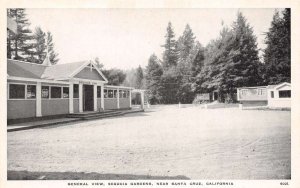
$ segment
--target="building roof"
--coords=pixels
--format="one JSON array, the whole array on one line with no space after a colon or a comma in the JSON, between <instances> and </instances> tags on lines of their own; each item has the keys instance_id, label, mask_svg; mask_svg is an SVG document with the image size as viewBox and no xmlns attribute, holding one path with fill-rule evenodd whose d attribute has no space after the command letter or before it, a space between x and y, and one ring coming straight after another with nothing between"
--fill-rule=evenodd
<instances>
[{"instance_id":1,"label":"building roof","mask_svg":"<svg viewBox=\"0 0 300 188\"><path fill-rule=\"evenodd\" d=\"M7 65L7 74L10 76L20 77L27 78L33 78L37 79L41 78L41 77L44 72L46 68L47 67L39 64L29 63L21 61L13 60L8 60Z\"/></svg>"},{"instance_id":2,"label":"building roof","mask_svg":"<svg viewBox=\"0 0 300 188\"><path fill-rule=\"evenodd\" d=\"M84 61L80 61L78 62L62 64L59 64L52 66L47 67L47 68L42 76L43 79L68 79L72 74L73 73L86 62Z\"/></svg>"},{"instance_id":3,"label":"building roof","mask_svg":"<svg viewBox=\"0 0 300 188\"><path fill-rule=\"evenodd\" d=\"M94 64L90 61L81 61L72 63L60 64L48 66L41 64L31 63L22 61L14 60L9 60L11 59L7 60L7 72L8 76L27 78L41 79L52 80L63 80L72 78L72 77L89 64ZM95 64L94 66L99 73L103 78L106 82L107 80L100 70L95 67Z\"/></svg>"}]
</instances>

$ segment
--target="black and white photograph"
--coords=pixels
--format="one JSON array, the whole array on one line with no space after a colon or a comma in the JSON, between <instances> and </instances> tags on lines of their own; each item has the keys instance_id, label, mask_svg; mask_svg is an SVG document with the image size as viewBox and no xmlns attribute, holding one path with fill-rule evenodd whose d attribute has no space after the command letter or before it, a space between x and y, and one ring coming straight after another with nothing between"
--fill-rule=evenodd
<instances>
[{"instance_id":1,"label":"black and white photograph","mask_svg":"<svg viewBox=\"0 0 300 188\"><path fill-rule=\"evenodd\" d=\"M0 65L5 68L3 85L5 100L5 119L3 125L6 143L5 149L6 161L1 168L5 169L7 186L12 182L47 182L51 180L66 182L63 187L78 186L177 186L234 186L238 180L252 181L261 180L277 181L276 186L290 187L293 179L292 144L292 116L294 93L298 86L292 79L292 67L297 62L292 62L291 17L294 10L289 6L261 8L244 7L224 8L101 8L94 7L62 8L45 7L33 8L25 7L5 7L6 23L6 43L4 58Z\"/></svg>"}]
</instances>

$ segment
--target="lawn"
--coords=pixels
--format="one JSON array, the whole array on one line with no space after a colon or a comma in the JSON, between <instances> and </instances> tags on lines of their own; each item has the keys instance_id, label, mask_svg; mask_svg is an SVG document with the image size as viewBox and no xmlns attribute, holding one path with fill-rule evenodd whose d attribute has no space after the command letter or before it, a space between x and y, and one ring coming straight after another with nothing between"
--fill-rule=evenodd
<instances>
[{"instance_id":1,"label":"lawn","mask_svg":"<svg viewBox=\"0 0 300 188\"><path fill-rule=\"evenodd\" d=\"M179 108L174 106L163 106L147 110L143 113L131 114L121 117L75 123L8 133L8 179L14 179L291 179L291 115L290 111L239 110L238 108L202 109L194 107Z\"/></svg>"}]
</instances>

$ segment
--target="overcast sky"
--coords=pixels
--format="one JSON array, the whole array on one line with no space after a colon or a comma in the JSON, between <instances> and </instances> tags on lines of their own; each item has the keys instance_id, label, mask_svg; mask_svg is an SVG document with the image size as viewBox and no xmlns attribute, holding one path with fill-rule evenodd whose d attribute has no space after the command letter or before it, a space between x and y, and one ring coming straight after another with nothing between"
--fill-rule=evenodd
<instances>
[{"instance_id":1,"label":"overcast sky","mask_svg":"<svg viewBox=\"0 0 300 188\"><path fill-rule=\"evenodd\" d=\"M123 69L136 68L139 64L144 68L147 64L149 56L154 53L161 58L163 50L161 46L164 42L164 38L168 22L171 21L176 35L176 39L182 34L186 24L190 25L198 41L205 46L212 39L217 38L222 27L222 19L224 24L230 26L235 19L238 9L27 9L28 18L30 19L32 29L37 26L41 26L44 31L49 31L53 34L56 50L59 54L60 61L57 63L67 63L99 57L100 61L108 68L116 67ZM264 41L264 33L268 31L275 9L239 9L247 19L252 27L257 38L258 48L265 48Z\"/></svg>"}]
</instances>

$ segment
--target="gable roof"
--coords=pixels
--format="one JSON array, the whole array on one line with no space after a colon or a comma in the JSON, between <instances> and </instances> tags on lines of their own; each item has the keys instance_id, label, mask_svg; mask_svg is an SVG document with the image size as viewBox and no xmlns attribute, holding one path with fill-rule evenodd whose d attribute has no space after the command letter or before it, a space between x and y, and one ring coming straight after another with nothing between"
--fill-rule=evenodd
<instances>
[{"instance_id":1,"label":"gable roof","mask_svg":"<svg viewBox=\"0 0 300 188\"><path fill-rule=\"evenodd\" d=\"M60 64L50 66L46 66L42 64L37 64L14 60L8 60L7 67L7 74L10 76L29 78L41 79L56 80L63 80L72 78L75 75L87 66L87 65L92 64L96 70L101 76L106 83L108 81L107 80L103 74L96 66L92 61L81 61L72 63Z\"/></svg>"},{"instance_id":2,"label":"gable roof","mask_svg":"<svg viewBox=\"0 0 300 188\"><path fill-rule=\"evenodd\" d=\"M40 64L36 64L30 63L14 60L8 60L7 67L7 74L10 76L22 77L29 78L34 78L36 79L41 78L41 77L44 72L46 68L47 67Z\"/></svg>"}]
</instances>

